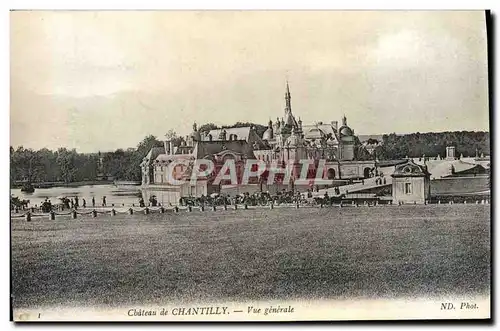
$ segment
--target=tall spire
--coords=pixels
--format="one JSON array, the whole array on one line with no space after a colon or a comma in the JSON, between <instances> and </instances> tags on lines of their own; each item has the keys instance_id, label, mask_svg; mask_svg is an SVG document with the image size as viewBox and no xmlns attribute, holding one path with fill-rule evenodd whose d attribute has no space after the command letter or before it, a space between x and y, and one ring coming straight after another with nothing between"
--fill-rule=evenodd
<instances>
[{"instance_id":1,"label":"tall spire","mask_svg":"<svg viewBox=\"0 0 500 331\"><path fill-rule=\"evenodd\" d=\"M285 105L285 113L290 112L291 112L291 96L289 88L288 79L286 82Z\"/></svg>"}]
</instances>

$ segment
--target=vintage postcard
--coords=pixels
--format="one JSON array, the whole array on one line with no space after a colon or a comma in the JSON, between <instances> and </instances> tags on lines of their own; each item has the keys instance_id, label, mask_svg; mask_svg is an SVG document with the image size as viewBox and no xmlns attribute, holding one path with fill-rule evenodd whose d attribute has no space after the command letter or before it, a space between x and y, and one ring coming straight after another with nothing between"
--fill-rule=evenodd
<instances>
[{"instance_id":1,"label":"vintage postcard","mask_svg":"<svg viewBox=\"0 0 500 331\"><path fill-rule=\"evenodd\" d=\"M488 11L25 11L10 12L10 134L11 304L13 321L297 321L491 319L491 171L488 62Z\"/></svg>"}]
</instances>

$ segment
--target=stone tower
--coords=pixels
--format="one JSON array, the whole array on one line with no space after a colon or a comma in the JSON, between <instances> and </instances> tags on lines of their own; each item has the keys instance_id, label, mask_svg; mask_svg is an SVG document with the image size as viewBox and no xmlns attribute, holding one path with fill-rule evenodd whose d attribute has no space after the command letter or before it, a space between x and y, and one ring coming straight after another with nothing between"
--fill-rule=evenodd
<instances>
[{"instance_id":1,"label":"stone tower","mask_svg":"<svg viewBox=\"0 0 500 331\"><path fill-rule=\"evenodd\" d=\"M347 119L345 115L342 119L342 125L339 130L340 144L340 160L346 161L350 161L354 160L354 145L355 143L354 134L351 128L347 124Z\"/></svg>"}]
</instances>

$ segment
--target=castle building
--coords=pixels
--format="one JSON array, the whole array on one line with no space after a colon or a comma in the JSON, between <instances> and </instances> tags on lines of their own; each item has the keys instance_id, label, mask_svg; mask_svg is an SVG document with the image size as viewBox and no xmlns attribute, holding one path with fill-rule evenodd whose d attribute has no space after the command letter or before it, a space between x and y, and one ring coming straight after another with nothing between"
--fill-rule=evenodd
<instances>
[{"instance_id":1,"label":"castle building","mask_svg":"<svg viewBox=\"0 0 500 331\"><path fill-rule=\"evenodd\" d=\"M266 162L275 162L279 164L286 164L291 161L294 165L292 174L292 178L299 178L301 166L299 160L307 159L316 161L315 166L311 168L307 178L313 179L316 175L317 160L326 160L323 177L327 180L364 178L368 177L374 172L375 164L374 160L363 161L357 160L355 155L356 143L354 131L348 126L346 115L342 119L342 126L338 129L338 121L332 121L328 123L318 122L308 125L303 125L302 120L296 119L292 111L291 96L289 85L287 81L285 95L284 117L276 119L274 123L269 119L268 127L262 137L263 144L255 145L254 153L257 158Z\"/></svg>"},{"instance_id":2,"label":"castle building","mask_svg":"<svg viewBox=\"0 0 500 331\"><path fill-rule=\"evenodd\" d=\"M215 132L202 136L194 123L193 132L185 138L182 138L179 146L174 146L171 140L166 140L163 147L153 147L141 163L142 175L142 185L158 189L172 186L172 180L184 180L185 183L176 188L181 191L181 196L200 196L218 192L221 188L211 185L211 183L228 158L235 160L237 177L241 179L246 159L255 159L252 147L248 140L253 134L242 135L243 130L238 130L239 136L230 129L221 129L215 136ZM190 180L195 161L201 159L210 160L214 165L214 169L211 174L197 180L195 185L191 185ZM168 166L174 161L176 162L172 168ZM221 184L228 184L223 181Z\"/></svg>"},{"instance_id":3,"label":"castle building","mask_svg":"<svg viewBox=\"0 0 500 331\"><path fill-rule=\"evenodd\" d=\"M430 199L430 174L428 171L426 166L416 164L411 159L406 163L397 165L392 175L392 189L393 203L398 204L423 204Z\"/></svg>"}]
</instances>

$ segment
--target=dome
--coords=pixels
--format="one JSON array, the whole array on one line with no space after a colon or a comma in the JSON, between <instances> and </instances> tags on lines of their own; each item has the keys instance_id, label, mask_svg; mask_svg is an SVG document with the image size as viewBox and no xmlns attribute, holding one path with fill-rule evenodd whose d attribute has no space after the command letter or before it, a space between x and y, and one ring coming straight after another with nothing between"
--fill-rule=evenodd
<instances>
[{"instance_id":1,"label":"dome","mask_svg":"<svg viewBox=\"0 0 500 331\"><path fill-rule=\"evenodd\" d=\"M342 126L339 131L340 133L340 135L345 136L352 136L353 134L352 129L347 126Z\"/></svg>"},{"instance_id":2,"label":"dome","mask_svg":"<svg viewBox=\"0 0 500 331\"><path fill-rule=\"evenodd\" d=\"M262 139L265 140L272 140L273 138L273 130L271 127L269 128L264 132L263 137Z\"/></svg>"}]
</instances>

